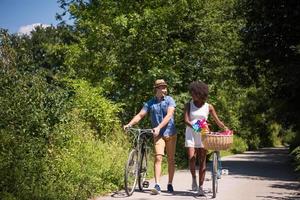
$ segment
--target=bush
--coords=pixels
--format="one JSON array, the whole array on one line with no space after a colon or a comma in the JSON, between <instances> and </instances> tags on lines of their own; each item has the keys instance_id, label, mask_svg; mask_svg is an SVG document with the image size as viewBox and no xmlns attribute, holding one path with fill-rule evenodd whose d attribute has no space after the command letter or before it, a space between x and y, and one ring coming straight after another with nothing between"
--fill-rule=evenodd
<instances>
[{"instance_id":1,"label":"bush","mask_svg":"<svg viewBox=\"0 0 300 200\"><path fill-rule=\"evenodd\" d=\"M120 128L120 121L118 115L121 111L121 104L117 104L114 102L112 102L102 96L101 95L104 90L100 87L92 87L87 81L79 80L74 80L69 82L70 86L74 88L75 96L73 103L74 103L74 107L80 111L78 113L81 119L89 123L90 123L91 128L95 130L97 135L100 139L104 139L106 140L117 135L114 134L116 127Z\"/></svg>"},{"instance_id":2,"label":"bush","mask_svg":"<svg viewBox=\"0 0 300 200\"><path fill-rule=\"evenodd\" d=\"M230 149L231 152L235 154L240 153L242 153L248 149L248 146L245 140L244 140L240 137L236 135L234 135L234 138L232 147Z\"/></svg>"},{"instance_id":3,"label":"bush","mask_svg":"<svg viewBox=\"0 0 300 200\"><path fill-rule=\"evenodd\" d=\"M293 130L291 126L290 128L283 130L282 137L281 135L282 139L282 143L287 146L289 145L295 140L296 136L296 132L294 131Z\"/></svg>"},{"instance_id":4,"label":"bush","mask_svg":"<svg viewBox=\"0 0 300 200\"><path fill-rule=\"evenodd\" d=\"M282 144L281 138L279 137L280 133L282 130L282 126L279 124L275 122L268 124L268 138L269 144L268 146L274 147L281 146Z\"/></svg>"},{"instance_id":5,"label":"bush","mask_svg":"<svg viewBox=\"0 0 300 200\"><path fill-rule=\"evenodd\" d=\"M89 124L84 122L79 118L76 110L71 113L72 121L62 125L56 130L54 143L54 147L49 153L49 164L46 176L47 177L45 185L45 197L53 199L86 199L92 196L106 193L119 188L123 185L123 171L125 160L127 156L128 143L126 142L124 134L119 131L120 137L108 143L97 139L95 130L91 129Z\"/></svg>"},{"instance_id":6,"label":"bush","mask_svg":"<svg viewBox=\"0 0 300 200\"><path fill-rule=\"evenodd\" d=\"M54 80L50 85L46 78L47 73L43 70L36 70L34 73L20 72L12 68L6 68L2 68L0 76L0 85L2 85L0 95L0 116L1 114L0 125L1 141L0 146L1 150L0 161L0 181L0 198L10 196L19 199L40 199L43 195L41 188L43 182L47 177L42 176L47 168L47 153L48 149L51 145L52 131L56 124L60 123L68 107L69 96L67 87Z\"/></svg>"},{"instance_id":7,"label":"bush","mask_svg":"<svg viewBox=\"0 0 300 200\"><path fill-rule=\"evenodd\" d=\"M294 160L295 170L296 171L300 172L300 146L296 147L291 153L291 155L292 155L294 159L292 160Z\"/></svg>"},{"instance_id":8,"label":"bush","mask_svg":"<svg viewBox=\"0 0 300 200\"><path fill-rule=\"evenodd\" d=\"M0 199L86 199L92 196L105 193L114 189L120 188L123 184L123 169L129 144L121 130L121 126L117 117L118 107L101 96L101 92L84 82L78 81L82 86L76 87L71 84L67 85L63 82L53 81L47 82L44 71L38 71L34 74L21 73L13 70L2 70L0 78L1 89L0 114L0 147L1 151L0 158Z\"/></svg>"}]
</instances>

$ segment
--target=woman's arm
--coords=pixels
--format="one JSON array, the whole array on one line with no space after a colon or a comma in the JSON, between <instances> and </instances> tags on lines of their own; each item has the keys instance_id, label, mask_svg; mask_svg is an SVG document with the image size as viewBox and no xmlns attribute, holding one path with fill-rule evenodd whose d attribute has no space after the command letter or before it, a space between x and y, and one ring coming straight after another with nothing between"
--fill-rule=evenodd
<instances>
[{"instance_id":1,"label":"woman's arm","mask_svg":"<svg viewBox=\"0 0 300 200\"><path fill-rule=\"evenodd\" d=\"M192 122L190 120L190 103L189 102L185 104L184 113L184 121L186 125L192 128Z\"/></svg>"},{"instance_id":2,"label":"woman's arm","mask_svg":"<svg viewBox=\"0 0 300 200\"><path fill-rule=\"evenodd\" d=\"M209 111L217 125L220 126L218 127L225 130L229 130L228 129L220 119L219 119L217 114L214 108L210 103L209 106Z\"/></svg>"}]
</instances>

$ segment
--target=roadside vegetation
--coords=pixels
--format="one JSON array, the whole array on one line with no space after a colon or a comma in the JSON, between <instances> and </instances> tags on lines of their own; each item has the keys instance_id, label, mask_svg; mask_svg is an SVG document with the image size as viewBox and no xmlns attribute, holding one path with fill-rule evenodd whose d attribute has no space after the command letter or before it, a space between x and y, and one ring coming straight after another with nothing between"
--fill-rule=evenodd
<instances>
[{"instance_id":1,"label":"roadside vegetation","mask_svg":"<svg viewBox=\"0 0 300 200\"><path fill-rule=\"evenodd\" d=\"M220 0L210 1L174 1L150 0L142 1L58 0L63 9L71 14L75 21L74 25L70 26L63 23L57 27L38 28L29 35L11 34L0 28L0 199L85 199L112 191L123 187L123 170L130 146L130 136L123 132L122 125L141 109L143 103L153 95L153 80L162 78L168 81L170 93L176 100L176 124L178 131L178 139L176 157L177 168L187 167L186 153L184 141L183 105L190 99L186 88L191 81L201 80L209 84L210 90L209 102L214 104L220 117L235 133L234 144L228 153L238 153L263 147L284 146L289 147L294 158L295 170L300 172L299 72L300 55L299 22L295 19L299 18L300 3L281 1ZM144 120L139 127L149 127L149 121Z\"/></svg>"}]
</instances>

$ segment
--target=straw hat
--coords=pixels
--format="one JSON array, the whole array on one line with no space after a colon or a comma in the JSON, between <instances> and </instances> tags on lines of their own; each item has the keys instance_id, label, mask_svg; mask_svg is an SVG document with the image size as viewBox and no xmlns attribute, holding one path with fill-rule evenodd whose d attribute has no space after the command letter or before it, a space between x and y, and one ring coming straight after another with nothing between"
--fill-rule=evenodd
<instances>
[{"instance_id":1,"label":"straw hat","mask_svg":"<svg viewBox=\"0 0 300 200\"><path fill-rule=\"evenodd\" d=\"M163 79L159 79L155 81L154 88L156 88L162 86L167 86L167 84Z\"/></svg>"}]
</instances>

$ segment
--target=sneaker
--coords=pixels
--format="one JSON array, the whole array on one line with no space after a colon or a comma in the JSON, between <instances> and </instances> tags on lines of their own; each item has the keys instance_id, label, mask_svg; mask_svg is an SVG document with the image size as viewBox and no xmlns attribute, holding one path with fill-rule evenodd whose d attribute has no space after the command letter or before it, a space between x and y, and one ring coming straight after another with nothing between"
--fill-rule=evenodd
<instances>
[{"instance_id":1,"label":"sneaker","mask_svg":"<svg viewBox=\"0 0 300 200\"><path fill-rule=\"evenodd\" d=\"M156 183L154 187L151 191L153 195L155 195L159 194L161 191L160 186L157 184Z\"/></svg>"},{"instance_id":2,"label":"sneaker","mask_svg":"<svg viewBox=\"0 0 300 200\"><path fill-rule=\"evenodd\" d=\"M217 172L217 179L221 179L222 172L223 171L219 169Z\"/></svg>"},{"instance_id":3,"label":"sneaker","mask_svg":"<svg viewBox=\"0 0 300 200\"><path fill-rule=\"evenodd\" d=\"M229 174L229 170L227 169L222 169L222 175L228 175Z\"/></svg>"},{"instance_id":4,"label":"sneaker","mask_svg":"<svg viewBox=\"0 0 300 200\"><path fill-rule=\"evenodd\" d=\"M167 186L167 190L169 193L173 193L174 191L172 184L168 184Z\"/></svg>"},{"instance_id":5,"label":"sneaker","mask_svg":"<svg viewBox=\"0 0 300 200\"><path fill-rule=\"evenodd\" d=\"M196 178L192 178L192 191L197 191L198 189L197 181Z\"/></svg>"},{"instance_id":6,"label":"sneaker","mask_svg":"<svg viewBox=\"0 0 300 200\"><path fill-rule=\"evenodd\" d=\"M198 190L198 195L201 196L205 196L205 194L203 188L200 186Z\"/></svg>"}]
</instances>

